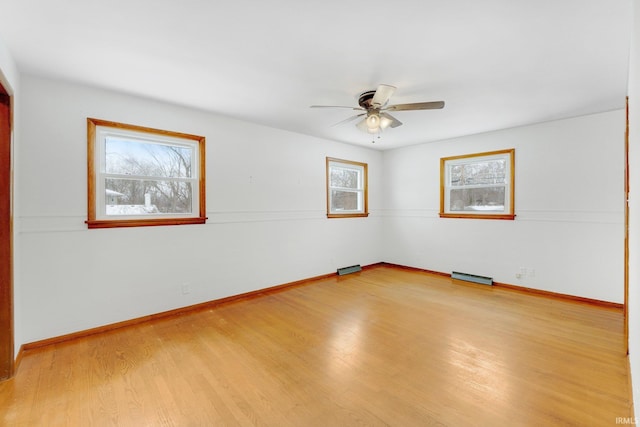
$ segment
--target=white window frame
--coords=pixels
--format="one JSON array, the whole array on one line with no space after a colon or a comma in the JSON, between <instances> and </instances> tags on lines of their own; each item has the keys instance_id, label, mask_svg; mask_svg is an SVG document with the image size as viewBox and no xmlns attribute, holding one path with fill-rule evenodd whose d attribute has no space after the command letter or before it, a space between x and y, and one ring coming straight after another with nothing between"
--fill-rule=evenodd
<instances>
[{"instance_id":1,"label":"white window frame","mask_svg":"<svg viewBox=\"0 0 640 427\"><path fill-rule=\"evenodd\" d=\"M445 218L466 218L489 219L498 219L511 220L515 219L514 204L515 191L514 187L515 163L515 149L504 150L441 158L440 213L440 217ZM504 187L505 199L502 211L492 210L487 210L463 211L450 209L450 196L452 190L464 188L468 189L479 188L489 188ZM477 163L482 163L494 160L504 160L506 169L504 183L483 184L453 187L451 184L451 170L453 166Z\"/></svg>"},{"instance_id":2,"label":"white window frame","mask_svg":"<svg viewBox=\"0 0 640 427\"><path fill-rule=\"evenodd\" d=\"M368 165L364 163L334 158L326 157L326 176L327 198L327 218L366 217L369 215L368 210ZM341 168L358 172L358 185L356 189L350 188L344 188L333 186L331 182L331 172L333 168ZM358 208L354 210L336 210L332 209L333 202L332 198L333 190L353 192L358 194Z\"/></svg>"},{"instance_id":3,"label":"white window frame","mask_svg":"<svg viewBox=\"0 0 640 427\"><path fill-rule=\"evenodd\" d=\"M89 228L100 228L163 225L200 224L206 222L205 193L205 163L204 151L205 137L186 134L88 118L88 218L86 222ZM107 208L105 181L110 178L120 178L146 180L189 182L192 186L191 213L154 213L134 215L107 215ZM146 176L114 174L106 172L106 140L110 137L121 138L143 143L147 143L170 146L186 147L191 149L191 177L178 178L174 177Z\"/></svg>"}]
</instances>

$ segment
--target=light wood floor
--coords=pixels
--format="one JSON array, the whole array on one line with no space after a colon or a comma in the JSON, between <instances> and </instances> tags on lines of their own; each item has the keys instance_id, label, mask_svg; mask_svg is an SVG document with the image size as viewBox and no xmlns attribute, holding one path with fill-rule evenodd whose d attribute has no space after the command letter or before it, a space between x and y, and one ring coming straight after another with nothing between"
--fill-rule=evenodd
<instances>
[{"instance_id":1,"label":"light wood floor","mask_svg":"<svg viewBox=\"0 0 640 427\"><path fill-rule=\"evenodd\" d=\"M445 277L382 265L356 274L317 281L271 294L165 320L151 322L36 350L25 355L15 378L0 384L0 421L6 426L248 426L378 426L552 426L556 425L615 426L617 417L630 417L630 396L621 311L527 295L518 292L452 281Z\"/></svg>"}]
</instances>

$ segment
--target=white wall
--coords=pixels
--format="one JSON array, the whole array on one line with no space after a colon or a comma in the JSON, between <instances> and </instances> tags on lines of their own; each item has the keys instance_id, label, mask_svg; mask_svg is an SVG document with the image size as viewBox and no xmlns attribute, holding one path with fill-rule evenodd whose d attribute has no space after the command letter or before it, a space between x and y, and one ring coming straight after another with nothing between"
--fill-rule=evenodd
<instances>
[{"instance_id":1,"label":"white wall","mask_svg":"<svg viewBox=\"0 0 640 427\"><path fill-rule=\"evenodd\" d=\"M46 338L333 272L337 267L381 262L381 152L281 131L202 112L88 87L22 75L22 123L20 175L20 246L22 343ZM202 225L87 230L85 225L87 197L86 158L86 117L103 119L206 136L208 224ZM369 163L369 203L371 214L368 218L327 219L325 201L325 156ZM192 292L183 296L180 287L187 282Z\"/></svg>"},{"instance_id":2,"label":"white wall","mask_svg":"<svg viewBox=\"0 0 640 427\"><path fill-rule=\"evenodd\" d=\"M619 303L623 303L623 220L624 110L498 131L388 151L384 156L385 187L384 234L384 261L442 272L459 271L493 277L495 281L565 294ZM515 148L515 200L516 220L439 219L439 159L443 157L497 150ZM528 270L522 280L515 277L522 267Z\"/></svg>"},{"instance_id":3,"label":"white wall","mask_svg":"<svg viewBox=\"0 0 640 427\"><path fill-rule=\"evenodd\" d=\"M633 31L631 46L628 95L629 95L629 170L630 175L629 212L629 298L628 302L629 324L629 353L631 369L634 400L634 405L637 415L640 410L640 0L633 0Z\"/></svg>"}]
</instances>

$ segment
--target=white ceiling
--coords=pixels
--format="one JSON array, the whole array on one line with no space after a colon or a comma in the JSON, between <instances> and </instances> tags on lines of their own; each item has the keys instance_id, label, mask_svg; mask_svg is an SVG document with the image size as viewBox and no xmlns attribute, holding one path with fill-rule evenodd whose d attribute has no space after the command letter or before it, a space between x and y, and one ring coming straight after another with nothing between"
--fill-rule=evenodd
<instances>
[{"instance_id":1,"label":"white ceiling","mask_svg":"<svg viewBox=\"0 0 640 427\"><path fill-rule=\"evenodd\" d=\"M625 102L631 29L631 0L339 0L231 0L0 0L0 39L7 46L21 71L88 84L215 112L277 128L379 149L386 149L515 126L622 108ZM443 110L393 112L405 125L385 131L373 146L371 136L356 129L353 123L331 126L354 113L346 109L309 109L312 104L356 106L359 93L376 88L380 82L398 87L389 104L444 100L447 104Z\"/></svg>"}]
</instances>

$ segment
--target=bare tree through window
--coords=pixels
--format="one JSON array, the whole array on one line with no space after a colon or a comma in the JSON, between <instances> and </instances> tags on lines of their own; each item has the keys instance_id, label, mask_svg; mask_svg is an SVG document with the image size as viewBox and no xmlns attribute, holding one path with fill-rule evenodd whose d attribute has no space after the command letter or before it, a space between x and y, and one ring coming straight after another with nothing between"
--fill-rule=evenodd
<instances>
[{"instance_id":1,"label":"bare tree through window","mask_svg":"<svg viewBox=\"0 0 640 427\"><path fill-rule=\"evenodd\" d=\"M121 194L113 204L107 205L114 214L126 212L126 209L117 209L117 206L144 206L147 213L191 213L193 190L191 183L180 180L186 178L191 178L193 149L188 147L153 144L116 138L107 138L105 146L106 173L121 176L106 178L105 189Z\"/></svg>"}]
</instances>

